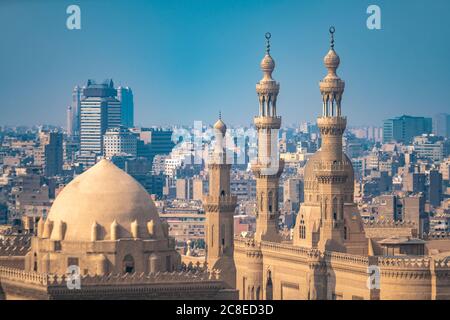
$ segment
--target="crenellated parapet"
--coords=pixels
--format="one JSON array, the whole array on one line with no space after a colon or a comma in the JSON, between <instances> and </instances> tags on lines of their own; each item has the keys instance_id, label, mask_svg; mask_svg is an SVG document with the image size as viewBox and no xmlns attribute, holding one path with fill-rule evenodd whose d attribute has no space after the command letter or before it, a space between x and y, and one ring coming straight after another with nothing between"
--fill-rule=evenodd
<instances>
[{"instance_id":1,"label":"crenellated parapet","mask_svg":"<svg viewBox=\"0 0 450 320\"><path fill-rule=\"evenodd\" d=\"M237 197L233 195L206 195L204 198L204 202L203 206L206 212L218 212L220 211L233 213L235 209L237 201Z\"/></svg>"},{"instance_id":2,"label":"crenellated parapet","mask_svg":"<svg viewBox=\"0 0 450 320\"><path fill-rule=\"evenodd\" d=\"M0 256L23 256L27 254L29 252L31 244L31 238L27 236L23 237L17 237L0 240Z\"/></svg>"},{"instance_id":3,"label":"crenellated parapet","mask_svg":"<svg viewBox=\"0 0 450 320\"><path fill-rule=\"evenodd\" d=\"M347 121L346 117L342 116L338 117L332 117L324 116L322 117L318 117L317 122L319 128L322 135L329 136L327 135L334 136L342 136L346 128Z\"/></svg>"},{"instance_id":4,"label":"crenellated parapet","mask_svg":"<svg viewBox=\"0 0 450 320\"><path fill-rule=\"evenodd\" d=\"M118 274L92 275L80 275L81 285L110 285L114 284L118 285L133 284L145 284L164 283L197 282L215 280L219 280L220 272L216 270L198 270L177 271L169 272L143 273L139 274L135 273ZM62 274L43 274L35 272L29 272L13 268L0 267L0 280L13 280L31 284L50 286L66 285L68 282L73 280L73 276Z\"/></svg>"},{"instance_id":5,"label":"crenellated parapet","mask_svg":"<svg viewBox=\"0 0 450 320\"><path fill-rule=\"evenodd\" d=\"M429 232L431 233L426 234L423 236L424 240L446 240L450 239L450 232Z\"/></svg>"},{"instance_id":6,"label":"crenellated parapet","mask_svg":"<svg viewBox=\"0 0 450 320\"><path fill-rule=\"evenodd\" d=\"M363 221L365 229L366 228L399 228L416 227L416 224L412 221L397 221L389 219L383 219L381 220L377 220Z\"/></svg>"}]
</instances>

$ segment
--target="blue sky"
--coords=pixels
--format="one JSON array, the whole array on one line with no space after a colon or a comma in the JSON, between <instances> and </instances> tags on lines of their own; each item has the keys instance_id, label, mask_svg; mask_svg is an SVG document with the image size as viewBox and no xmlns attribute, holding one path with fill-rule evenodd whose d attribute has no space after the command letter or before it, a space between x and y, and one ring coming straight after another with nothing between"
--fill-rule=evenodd
<instances>
[{"instance_id":1,"label":"blue sky","mask_svg":"<svg viewBox=\"0 0 450 320\"><path fill-rule=\"evenodd\" d=\"M232 125L249 124L258 109L255 84L261 77L259 63L264 54L265 32L272 32L272 53L277 65L273 77L282 84L277 108L285 124L314 120L321 110L321 100L317 82L326 74L322 60L329 47L328 27L333 24L336 28L336 50L342 59L338 74L347 82L343 102L343 113L348 116L351 125L373 124L380 125L383 119L403 114L429 115L450 110L449 72L450 68L450 28L448 24L450 1L444 0L425 1L375 0L318 1L280 0L265 1L247 0L202 0L126 1L0 0L0 32L2 43L0 54L0 125L65 124L65 110L71 99L72 88L90 78L101 80L112 77L117 85L131 86L135 95L135 121L137 125L193 124L194 119L212 123L221 109L224 121ZM66 25L66 7L75 3L81 7L82 30L67 30ZM366 9L372 3L381 7L382 30L369 30L366 26Z\"/></svg>"}]
</instances>

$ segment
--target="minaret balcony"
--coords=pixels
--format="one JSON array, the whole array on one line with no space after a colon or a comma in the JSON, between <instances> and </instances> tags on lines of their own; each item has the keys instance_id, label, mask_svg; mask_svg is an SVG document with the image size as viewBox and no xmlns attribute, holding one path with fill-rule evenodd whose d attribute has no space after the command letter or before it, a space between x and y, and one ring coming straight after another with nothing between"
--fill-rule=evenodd
<instances>
[{"instance_id":1,"label":"minaret balcony","mask_svg":"<svg viewBox=\"0 0 450 320\"><path fill-rule=\"evenodd\" d=\"M252 163L251 165L251 169L257 178L270 177L280 177L284 169L284 162L281 158L280 160L279 158L278 163L270 163L264 164L256 162Z\"/></svg>"},{"instance_id":2,"label":"minaret balcony","mask_svg":"<svg viewBox=\"0 0 450 320\"><path fill-rule=\"evenodd\" d=\"M324 184L338 184L345 183L349 175L349 164L341 161L337 162L325 163L314 163L314 171L316 175L318 182Z\"/></svg>"},{"instance_id":3,"label":"minaret balcony","mask_svg":"<svg viewBox=\"0 0 450 320\"><path fill-rule=\"evenodd\" d=\"M340 127L345 129L347 122L347 118L344 116L323 116L317 118L317 123L319 127Z\"/></svg>"},{"instance_id":4,"label":"minaret balcony","mask_svg":"<svg viewBox=\"0 0 450 320\"><path fill-rule=\"evenodd\" d=\"M278 94L280 86L277 82L273 80L265 81L262 80L260 83L256 84L256 90L258 94L269 95L274 95Z\"/></svg>"},{"instance_id":5,"label":"minaret balcony","mask_svg":"<svg viewBox=\"0 0 450 320\"><path fill-rule=\"evenodd\" d=\"M346 126L347 121L346 117L342 116L321 116L323 117L318 117L317 122L319 128L322 135L341 135L344 133Z\"/></svg>"},{"instance_id":6,"label":"minaret balcony","mask_svg":"<svg viewBox=\"0 0 450 320\"><path fill-rule=\"evenodd\" d=\"M231 195L218 196L214 195L206 195L204 198L204 207L207 212L216 212L221 211L230 212L234 212L235 208L237 204L237 196Z\"/></svg>"},{"instance_id":7,"label":"minaret balcony","mask_svg":"<svg viewBox=\"0 0 450 320\"><path fill-rule=\"evenodd\" d=\"M279 129L281 126L281 117L279 116L256 116L258 117L254 117L254 122L257 129Z\"/></svg>"},{"instance_id":8,"label":"minaret balcony","mask_svg":"<svg viewBox=\"0 0 450 320\"><path fill-rule=\"evenodd\" d=\"M342 94L345 88L345 82L338 78L326 76L319 84L320 90L322 92L330 92Z\"/></svg>"}]
</instances>

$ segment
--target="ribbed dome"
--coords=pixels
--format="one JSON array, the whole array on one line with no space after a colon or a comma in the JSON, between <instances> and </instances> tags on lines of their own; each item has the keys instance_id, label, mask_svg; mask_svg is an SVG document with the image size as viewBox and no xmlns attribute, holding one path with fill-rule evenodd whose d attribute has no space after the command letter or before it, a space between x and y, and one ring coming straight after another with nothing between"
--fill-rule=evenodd
<instances>
[{"instance_id":1,"label":"ribbed dome","mask_svg":"<svg viewBox=\"0 0 450 320\"><path fill-rule=\"evenodd\" d=\"M262 60L260 65L261 69L264 73L269 73L270 75L273 71L275 67L275 62L272 57L268 54L266 54Z\"/></svg>"},{"instance_id":2,"label":"ribbed dome","mask_svg":"<svg viewBox=\"0 0 450 320\"><path fill-rule=\"evenodd\" d=\"M64 240L91 241L93 225L97 224L98 240L111 240L111 226L115 221L118 226L118 238L132 238L132 225L137 222L139 238L150 238L148 223L152 221L155 235L162 235L161 223L155 206L149 195L141 185L129 175L107 160L102 160L68 184L58 196L52 206L47 219L53 222L53 230L50 238L57 240L59 235L58 226L63 221L65 232Z\"/></svg>"},{"instance_id":3,"label":"ribbed dome","mask_svg":"<svg viewBox=\"0 0 450 320\"><path fill-rule=\"evenodd\" d=\"M304 176L305 188L304 187L305 196L310 195L308 194L314 195L313 202L315 198L319 191L318 187L317 178L317 174L314 168L316 163L320 163L323 156L323 150L318 150L314 155L309 158L304 168L303 175ZM354 171L352 166L351 161L345 153L342 153L342 158L345 164L348 175L348 179L344 186L345 191L353 194L354 188ZM306 202L308 199L305 197Z\"/></svg>"},{"instance_id":4,"label":"ribbed dome","mask_svg":"<svg viewBox=\"0 0 450 320\"><path fill-rule=\"evenodd\" d=\"M334 49L330 49L326 56L324 58L324 63L327 68L335 71L338 67L340 63L340 59L336 52L335 53Z\"/></svg>"}]
</instances>

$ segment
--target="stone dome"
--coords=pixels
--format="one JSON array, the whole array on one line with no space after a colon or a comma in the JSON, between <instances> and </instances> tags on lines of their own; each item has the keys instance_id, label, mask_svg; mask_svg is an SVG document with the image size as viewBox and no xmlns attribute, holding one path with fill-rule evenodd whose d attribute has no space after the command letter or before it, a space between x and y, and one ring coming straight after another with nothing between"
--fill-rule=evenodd
<instances>
[{"instance_id":1,"label":"stone dome","mask_svg":"<svg viewBox=\"0 0 450 320\"><path fill-rule=\"evenodd\" d=\"M275 67L275 63L274 59L269 55L271 54L266 54L262 60L260 64L261 70L265 73L271 74L273 71Z\"/></svg>"},{"instance_id":2,"label":"stone dome","mask_svg":"<svg viewBox=\"0 0 450 320\"><path fill-rule=\"evenodd\" d=\"M305 198L305 202L316 202L318 193L319 192L316 173L314 167L316 163L320 163L323 156L323 151L319 149L314 155L309 158L304 168L303 174L305 186L304 187ZM353 197L354 187L354 172L352 164L350 159L343 151L342 155L342 159L346 167L346 170L348 174L347 182L345 183L344 188L345 193ZM311 196L311 201L309 201L309 196Z\"/></svg>"},{"instance_id":3,"label":"stone dome","mask_svg":"<svg viewBox=\"0 0 450 320\"><path fill-rule=\"evenodd\" d=\"M324 63L326 67L326 68L331 69L335 71L338 67L340 63L340 59L336 52L335 53L334 49L330 49L326 56L324 58Z\"/></svg>"},{"instance_id":4,"label":"stone dome","mask_svg":"<svg viewBox=\"0 0 450 320\"><path fill-rule=\"evenodd\" d=\"M54 240L91 241L93 226L97 225L97 240L111 240L111 224L117 224L117 238L133 238L132 231L137 227L139 238L144 239L152 237L148 230L152 230L153 238L157 235L159 237L163 236L161 224L157 210L148 193L136 180L109 161L104 159L69 183L57 197L51 208L47 220L52 222L53 226L50 238ZM64 235L60 236L61 224Z\"/></svg>"},{"instance_id":5,"label":"stone dome","mask_svg":"<svg viewBox=\"0 0 450 320\"><path fill-rule=\"evenodd\" d=\"M222 119L218 119L214 125L214 129L218 130L223 134L221 135L225 135L227 128L225 124Z\"/></svg>"}]
</instances>

